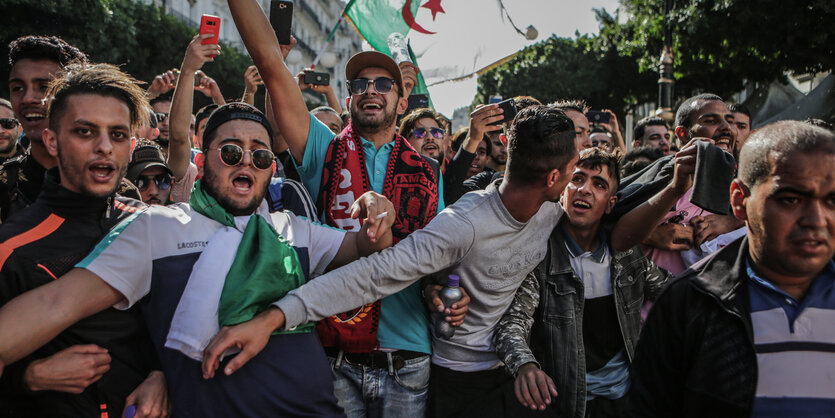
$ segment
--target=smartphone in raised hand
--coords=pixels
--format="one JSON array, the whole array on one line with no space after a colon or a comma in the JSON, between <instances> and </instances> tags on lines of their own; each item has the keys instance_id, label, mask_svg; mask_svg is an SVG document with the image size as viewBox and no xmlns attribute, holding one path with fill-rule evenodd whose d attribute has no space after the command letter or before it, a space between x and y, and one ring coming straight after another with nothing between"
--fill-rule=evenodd
<instances>
[{"instance_id":1,"label":"smartphone in raised hand","mask_svg":"<svg viewBox=\"0 0 835 418\"><path fill-rule=\"evenodd\" d=\"M201 42L202 45L211 44L218 44L219 40L220 23L221 21L219 17L211 15L204 14L201 18L201 22L199 32L199 34L210 34L214 35L210 38L204 39ZM217 55L212 55L213 58Z\"/></svg>"},{"instance_id":2,"label":"smartphone in raised hand","mask_svg":"<svg viewBox=\"0 0 835 418\"><path fill-rule=\"evenodd\" d=\"M276 34L279 44L286 45L290 44L291 30L293 11L293 2L284 0L271 0L270 13L270 22Z\"/></svg>"}]
</instances>

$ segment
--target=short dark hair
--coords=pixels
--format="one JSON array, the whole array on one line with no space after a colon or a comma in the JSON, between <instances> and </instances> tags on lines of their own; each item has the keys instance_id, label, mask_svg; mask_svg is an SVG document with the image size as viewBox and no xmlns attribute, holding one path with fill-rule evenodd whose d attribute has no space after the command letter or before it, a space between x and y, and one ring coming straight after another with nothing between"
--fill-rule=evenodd
<instances>
[{"instance_id":1,"label":"short dark hair","mask_svg":"<svg viewBox=\"0 0 835 418\"><path fill-rule=\"evenodd\" d=\"M668 129L669 129L667 122L663 118L652 116L648 116L638 121L635 126L633 132L633 140L637 141L642 143L642 139L645 133L647 126L663 126Z\"/></svg>"},{"instance_id":2,"label":"short dark hair","mask_svg":"<svg viewBox=\"0 0 835 418\"><path fill-rule=\"evenodd\" d=\"M87 61L87 56L77 48L69 44L59 37L53 36L35 36L31 35L18 38L12 41L9 45L9 62L10 66L14 66L17 62L23 59L40 60L48 60L58 63L62 68L75 61L83 63Z\"/></svg>"},{"instance_id":3,"label":"short dark hair","mask_svg":"<svg viewBox=\"0 0 835 418\"><path fill-rule=\"evenodd\" d=\"M792 152L835 154L835 133L820 127L798 121L781 121L766 126L757 130L747 139L740 152L739 163L739 178L749 187L753 187L762 182L768 177L771 171L771 161L776 160Z\"/></svg>"},{"instance_id":4,"label":"short dark hair","mask_svg":"<svg viewBox=\"0 0 835 418\"><path fill-rule=\"evenodd\" d=\"M338 117L341 117L339 113L334 109L328 106L319 106L309 111L312 113L325 112L329 112L334 114Z\"/></svg>"},{"instance_id":5,"label":"short dark hair","mask_svg":"<svg viewBox=\"0 0 835 418\"><path fill-rule=\"evenodd\" d=\"M153 107L155 104L160 103L172 102L172 98L170 95L166 94L162 94L155 97L149 101L149 105Z\"/></svg>"},{"instance_id":6,"label":"short dark hair","mask_svg":"<svg viewBox=\"0 0 835 418\"><path fill-rule=\"evenodd\" d=\"M462 145L464 140L469 133L469 127L464 127L456 131L452 136L451 146L453 151L457 152Z\"/></svg>"},{"instance_id":7,"label":"short dark hair","mask_svg":"<svg viewBox=\"0 0 835 418\"><path fill-rule=\"evenodd\" d=\"M519 179L528 183L537 181L553 169L564 170L567 164L578 154L574 143L575 129L573 122L562 110L551 106L531 106L520 111L511 123L506 135L508 142L508 159L506 170L512 179Z\"/></svg>"},{"instance_id":8,"label":"short dark hair","mask_svg":"<svg viewBox=\"0 0 835 418\"><path fill-rule=\"evenodd\" d=\"M608 168L609 176L612 181L610 190L610 194L614 195L617 191L620 180L620 166L618 158L615 154L607 152L596 147L592 147L584 150L579 153L579 159L576 166L595 170L598 169L602 170L604 166Z\"/></svg>"},{"instance_id":9,"label":"short dark hair","mask_svg":"<svg viewBox=\"0 0 835 418\"><path fill-rule=\"evenodd\" d=\"M741 103L733 103L728 106L730 111L733 113L740 113L746 115L750 120L751 116L750 110L743 104Z\"/></svg>"},{"instance_id":10,"label":"short dark hair","mask_svg":"<svg viewBox=\"0 0 835 418\"><path fill-rule=\"evenodd\" d=\"M61 73L51 83L46 97L51 98L47 111L50 129L58 131L57 127L60 119L67 106L69 97L76 95L89 94L115 98L125 103L129 107L131 131L135 129L148 117L145 109L148 104L144 91L139 85L139 81L110 64L78 64L74 63L66 66Z\"/></svg>"},{"instance_id":11,"label":"short dark hair","mask_svg":"<svg viewBox=\"0 0 835 418\"><path fill-rule=\"evenodd\" d=\"M452 137L452 142L451 146L454 152L458 152L463 144L463 142L469 133L469 127L464 127L455 132ZM486 154L490 155L492 151L492 143L486 135L482 137L481 141L484 141L486 145Z\"/></svg>"},{"instance_id":12,"label":"short dark hair","mask_svg":"<svg viewBox=\"0 0 835 418\"><path fill-rule=\"evenodd\" d=\"M580 99L561 99L547 105L550 107L561 110L564 112L571 110L576 111L585 115L588 111L589 107L584 100Z\"/></svg>"},{"instance_id":13,"label":"short dark hair","mask_svg":"<svg viewBox=\"0 0 835 418\"><path fill-rule=\"evenodd\" d=\"M400 128L398 134L404 137L411 135L415 127L416 123L419 119L428 118L433 119L442 129L446 130L444 121L438 113L431 109L427 108L420 108L414 110L402 119Z\"/></svg>"},{"instance_id":14,"label":"short dark hair","mask_svg":"<svg viewBox=\"0 0 835 418\"><path fill-rule=\"evenodd\" d=\"M518 111L528 107L537 105L542 105L542 103L537 99L531 96L516 96L512 98L515 103L517 110Z\"/></svg>"},{"instance_id":15,"label":"short dark hair","mask_svg":"<svg viewBox=\"0 0 835 418\"><path fill-rule=\"evenodd\" d=\"M677 110L674 123L675 127L682 126L686 128L689 128L691 124L691 118L699 109L700 102L709 101L724 101L720 96L710 93L704 93L688 98L682 103Z\"/></svg>"},{"instance_id":16,"label":"short dark hair","mask_svg":"<svg viewBox=\"0 0 835 418\"><path fill-rule=\"evenodd\" d=\"M200 122L204 119L207 119L211 114L211 113L219 107L219 105L213 103L203 107L199 109L195 116L195 127L199 126Z\"/></svg>"},{"instance_id":17,"label":"short dark hair","mask_svg":"<svg viewBox=\"0 0 835 418\"><path fill-rule=\"evenodd\" d=\"M651 146L643 146L634 148L625 154L622 161L622 169L621 176L626 177L639 171L646 167L659 158L663 157L662 151L655 147ZM643 161L642 158L648 159L650 161Z\"/></svg>"}]
</instances>

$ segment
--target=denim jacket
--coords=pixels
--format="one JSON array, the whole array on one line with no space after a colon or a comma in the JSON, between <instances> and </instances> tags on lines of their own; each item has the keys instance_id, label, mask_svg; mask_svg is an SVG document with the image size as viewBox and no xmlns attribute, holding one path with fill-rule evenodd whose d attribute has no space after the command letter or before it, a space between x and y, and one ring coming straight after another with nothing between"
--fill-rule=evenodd
<instances>
[{"instance_id":1,"label":"denim jacket","mask_svg":"<svg viewBox=\"0 0 835 418\"><path fill-rule=\"evenodd\" d=\"M563 237L563 229L559 226L552 231L545 260L528 275L516 293L510 307L498 324L494 336L494 344L508 371L515 376L519 368L526 363L535 363L554 380L559 394L553 406L558 416L584 417L586 393L586 372L582 330L584 305L584 283L573 271ZM610 247L610 275L619 326L628 357L631 363L639 334L641 309L645 299L653 300L673 276L647 259L639 245L621 253Z\"/></svg>"}]
</instances>

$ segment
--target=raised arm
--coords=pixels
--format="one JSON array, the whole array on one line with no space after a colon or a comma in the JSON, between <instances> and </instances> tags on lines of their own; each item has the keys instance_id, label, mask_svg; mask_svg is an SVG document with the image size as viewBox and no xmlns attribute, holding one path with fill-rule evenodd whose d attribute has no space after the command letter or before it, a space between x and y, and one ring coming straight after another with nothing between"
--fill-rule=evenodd
<instances>
[{"instance_id":1,"label":"raised arm","mask_svg":"<svg viewBox=\"0 0 835 418\"><path fill-rule=\"evenodd\" d=\"M296 161L303 161L311 117L308 111L296 79L287 67L282 56L281 47L267 18L256 0L229 0L228 4L237 28L246 47L255 64L269 94L276 122Z\"/></svg>"},{"instance_id":2,"label":"raised arm","mask_svg":"<svg viewBox=\"0 0 835 418\"><path fill-rule=\"evenodd\" d=\"M676 154L675 159L674 177L671 183L647 201L624 215L617 222L611 235L613 247L619 251L625 251L637 244L642 243L652 232L664 216L689 189L692 185L696 162L696 144L692 142Z\"/></svg>"},{"instance_id":3,"label":"raised arm","mask_svg":"<svg viewBox=\"0 0 835 418\"><path fill-rule=\"evenodd\" d=\"M177 181L183 179L187 172L191 154L191 137L189 133L189 128L192 114L195 73L202 67L205 62L213 61L213 55L220 53L219 46L213 44L201 45L201 40L211 38L212 34L202 34L194 37L188 45L181 68L178 82L173 95L170 113L169 131L170 138L168 159L167 164Z\"/></svg>"},{"instance_id":4,"label":"raised arm","mask_svg":"<svg viewBox=\"0 0 835 418\"><path fill-rule=\"evenodd\" d=\"M0 361L8 365L44 345L68 327L86 317L103 310L123 300L123 295L102 280L98 276L87 270L75 268L57 280L27 292L15 298L0 309Z\"/></svg>"}]
</instances>

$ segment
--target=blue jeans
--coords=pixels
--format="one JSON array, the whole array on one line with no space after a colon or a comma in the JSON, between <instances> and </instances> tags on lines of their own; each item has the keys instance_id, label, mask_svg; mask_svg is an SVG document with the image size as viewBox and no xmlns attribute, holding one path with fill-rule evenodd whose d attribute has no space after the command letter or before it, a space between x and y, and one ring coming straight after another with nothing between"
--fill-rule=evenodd
<instances>
[{"instance_id":1,"label":"blue jeans","mask_svg":"<svg viewBox=\"0 0 835 418\"><path fill-rule=\"evenodd\" d=\"M334 392L339 404L344 410L348 418L361 417L412 417L421 418L425 416L430 370L430 355L405 361L405 367L395 370L390 361L388 369L372 368L351 363L342 358L329 358L334 378Z\"/></svg>"}]
</instances>

